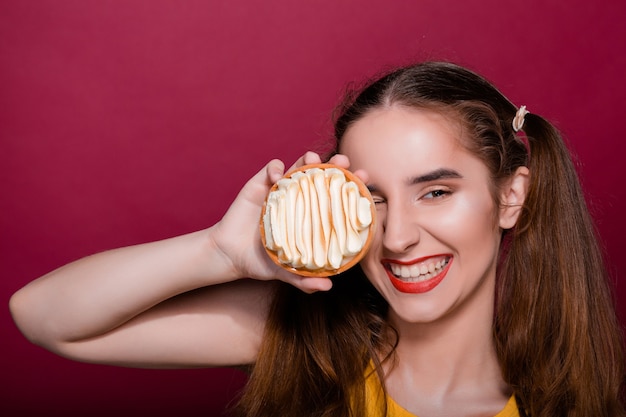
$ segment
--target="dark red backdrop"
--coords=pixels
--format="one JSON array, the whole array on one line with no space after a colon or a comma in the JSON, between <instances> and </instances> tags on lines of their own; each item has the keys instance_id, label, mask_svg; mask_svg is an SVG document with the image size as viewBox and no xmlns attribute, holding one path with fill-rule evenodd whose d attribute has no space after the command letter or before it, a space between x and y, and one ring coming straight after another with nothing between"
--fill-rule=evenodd
<instances>
[{"instance_id":1,"label":"dark red backdrop","mask_svg":"<svg viewBox=\"0 0 626 417\"><path fill-rule=\"evenodd\" d=\"M626 87L623 81L626 64L624 18L626 7L621 0L545 2L541 0L516 1L320 0L315 2L280 0L253 1L75 0L0 2L0 287L2 304L18 288L47 271L82 256L113 247L162 238L203 228L219 219L240 185L272 156L291 161L309 148L317 148L328 135L330 113L347 81L363 78L385 67L426 58L448 59L470 66L494 80L513 101L555 121L565 133L579 158L581 173L605 243L615 281L626 274L626 260L620 256L625 207L622 128ZM110 415L114 410L136 415L169 416L217 415L243 381L242 375L228 370L159 371L123 369L70 362L29 344L18 334L5 307L1 314L0 415ZM626 299L626 283L616 282L621 306Z\"/></svg>"}]
</instances>

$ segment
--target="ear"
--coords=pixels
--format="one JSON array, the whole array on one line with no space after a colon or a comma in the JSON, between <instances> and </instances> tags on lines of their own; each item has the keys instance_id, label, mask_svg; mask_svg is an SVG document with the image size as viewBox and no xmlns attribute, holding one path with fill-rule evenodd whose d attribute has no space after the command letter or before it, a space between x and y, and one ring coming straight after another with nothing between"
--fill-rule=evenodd
<instances>
[{"instance_id":1,"label":"ear","mask_svg":"<svg viewBox=\"0 0 626 417\"><path fill-rule=\"evenodd\" d=\"M530 174L527 167L519 167L516 171L506 182L500 193L500 199L499 226L503 229L510 229L515 226L523 205L527 192Z\"/></svg>"}]
</instances>

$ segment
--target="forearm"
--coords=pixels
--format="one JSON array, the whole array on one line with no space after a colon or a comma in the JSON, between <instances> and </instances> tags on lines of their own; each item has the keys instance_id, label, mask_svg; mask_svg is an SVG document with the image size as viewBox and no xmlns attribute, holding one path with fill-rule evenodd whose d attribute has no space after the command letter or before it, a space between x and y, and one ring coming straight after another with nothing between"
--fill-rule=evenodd
<instances>
[{"instance_id":1,"label":"forearm","mask_svg":"<svg viewBox=\"0 0 626 417\"><path fill-rule=\"evenodd\" d=\"M108 251L82 259L58 269L31 283L16 293L11 300L11 310L17 325L28 338L34 342L49 347L56 343L81 340L107 333L157 304L178 294L201 287L231 281L236 278L233 268L216 247L211 238L212 229L161 241Z\"/></svg>"},{"instance_id":2,"label":"forearm","mask_svg":"<svg viewBox=\"0 0 626 417\"><path fill-rule=\"evenodd\" d=\"M207 230L161 241L104 252L78 261L52 272L26 286L14 295L10 303L15 322L28 339L52 351L74 359L101 363L157 366L161 364L188 366L204 365L241 364L253 361L260 342L268 307L273 295L273 286L260 281L282 280L307 292L331 289L331 281L323 277L301 277L274 264L263 248L258 224L263 202L270 188L283 174L283 163L274 159L246 183L222 219ZM316 154L307 154L293 166L320 161ZM223 285L244 277L254 278L243 285L240 281ZM189 292L201 288L205 290Z\"/></svg>"}]
</instances>

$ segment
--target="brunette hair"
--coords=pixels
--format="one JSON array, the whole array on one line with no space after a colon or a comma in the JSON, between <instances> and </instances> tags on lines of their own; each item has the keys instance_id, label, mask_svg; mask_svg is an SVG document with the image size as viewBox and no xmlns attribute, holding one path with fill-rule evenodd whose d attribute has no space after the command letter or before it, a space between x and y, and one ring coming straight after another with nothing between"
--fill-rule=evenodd
<instances>
[{"instance_id":1,"label":"brunette hair","mask_svg":"<svg viewBox=\"0 0 626 417\"><path fill-rule=\"evenodd\" d=\"M597 237L571 157L558 131L547 121L535 114L525 115L524 135L517 134L510 125L518 109L486 80L473 72L450 63L429 62L392 71L366 86L357 93L347 95L336 116L335 128L336 150L349 127L373 109L397 105L436 111L459 123L463 145L483 161L490 171L492 195L497 204L498 186L523 165L530 169L530 184L516 227L506 233L502 246L496 284L494 339L503 376L514 392L522 415L535 417L572 416L623 416L624 359L622 338L609 283ZM385 320L387 305L357 267L336 278L332 291L307 295L286 284L279 284L267 321L265 337L248 385L239 404L242 413L249 416L365 416L364 372L369 361L373 361L378 373L382 375L378 357L389 358L397 342L397 335Z\"/></svg>"}]
</instances>

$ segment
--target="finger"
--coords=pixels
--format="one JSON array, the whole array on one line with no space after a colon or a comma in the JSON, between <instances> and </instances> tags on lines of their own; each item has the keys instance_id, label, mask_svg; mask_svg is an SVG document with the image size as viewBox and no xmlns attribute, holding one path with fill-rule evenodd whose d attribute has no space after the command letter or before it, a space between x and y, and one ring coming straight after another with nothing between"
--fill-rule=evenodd
<instances>
[{"instance_id":1,"label":"finger","mask_svg":"<svg viewBox=\"0 0 626 417\"><path fill-rule=\"evenodd\" d=\"M359 169L353 172L353 174L354 174L364 182L362 183L368 184L369 180L369 176L366 171L362 169Z\"/></svg>"},{"instance_id":2,"label":"finger","mask_svg":"<svg viewBox=\"0 0 626 417\"><path fill-rule=\"evenodd\" d=\"M266 169L267 175L272 185L279 180L284 174L285 165L282 161L278 159L274 159L267 164Z\"/></svg>"},{"instance_id":3,"label":"finger","mask_svg":"<svg viewBox=\"0 0 626 417\"><path fill-rule=\"evenodd\" d=\"M273 266L277 268L273 274L274 277L292 285L301 290L307 293L311 293L319 291L329 291L332 287L332 281L327 277L319 277L301 276L288 271L278 266Z\"/></svg>"},{"instance_id":4,"label":"finger","mask_svg":"<svg viewBox=\"0 0 626 417\"><path fill-rule=\"evenodd\" d=\"M321 277L299 277L297 282L293 283L296 287L305 292L309 294L320 291L329 291L332 287L332 282L329 278Z\"/></svg>"},{"instance_id":5,"label":"finger","mask_svg":"<svg viewBox=\"0 0 626 417\"><path fill-rule=\"evenodd\" d=\"M309 151L304 154L303 158L305 166L306 165L313 164L317 164L321 163L321 157L317 153L310 151Z\"/></svg>"},{"instance_id":6,"label":"finger","mask_svg":"<svg viewBox=\"0 0 626 417\"><path fill-rule=\"evenodd\" d=\"M316 153L311 151L307 151L303 156L296 160L294 164L289 168L288 173L304 165L315 164L321 163L321 157Z\"/></svg>"},{"instance_id":7,"label":"finger","mask_svg":"<svg viewBox=\"0 0 626 417\"><path fill-rule=\"evenodd\" d=\"M350 163L349 159L346 155L340 154L335 154L328 162L342 167L346 169L350 168ZM365 170L358 169L352 172L358 177L365 183L367 184L369 180L369 177Z\"/></svg>"},{"instance_id":8,"label":"finger","mask_svg":"<svg viewBox=\"0 0 626 417\"><path fill-rule=\"evenodd\" d=\"M335 154L330 158L328 162L330 163L341 167L347 169L350 167L350 163L349 159L346 155L340 154Z\"/></svg>"}]
</instances>

